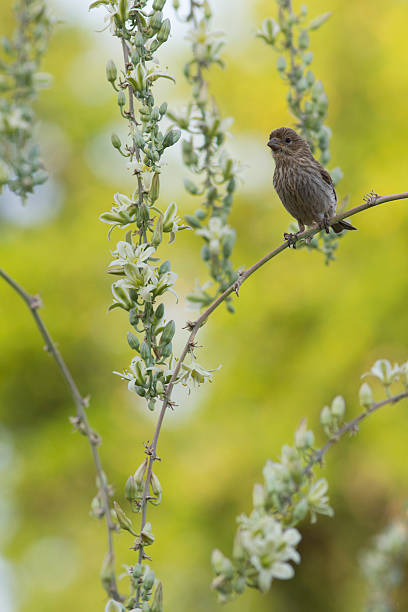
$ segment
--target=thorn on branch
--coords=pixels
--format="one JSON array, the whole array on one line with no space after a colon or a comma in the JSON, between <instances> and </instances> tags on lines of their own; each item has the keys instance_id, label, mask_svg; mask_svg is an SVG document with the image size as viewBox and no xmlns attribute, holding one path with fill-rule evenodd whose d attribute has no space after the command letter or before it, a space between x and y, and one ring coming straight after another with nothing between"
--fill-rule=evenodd
<instances>
[{"instance_id":1,"label":"thorn on branch","mask_svg":"<svg viewBox=\"0 0 408 612\"><path fill-rule=\"evenodd\" d=\"M372 206L376 203L377 199L380 196L373 190L370 191L370 192L366 194L363 198L363 201L370 206Z\"/></svg>"},{"instance_id":2,"label":"thorn on branch","mask_svg":"<svg viewBox=\"0 0 408 612\"><path fill-rule=\"evenodd\" d=\"M187 320L185 327L184 325L183 329L186 329L191 332L193 331L197 323L196 322L188 321Z\"/></svg>"}]
</instances>

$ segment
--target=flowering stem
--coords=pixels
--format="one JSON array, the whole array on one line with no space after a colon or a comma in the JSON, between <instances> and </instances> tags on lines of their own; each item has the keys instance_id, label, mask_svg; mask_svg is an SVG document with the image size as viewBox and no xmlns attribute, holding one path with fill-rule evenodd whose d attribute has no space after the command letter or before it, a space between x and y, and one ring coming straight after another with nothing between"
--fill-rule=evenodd
<instances>
[{"instance_id":1,"label":"flowering stem","mask_svg":"<svg viewBox=\"0 0 408 612\"><path fill-rule=\"evenodd\" d=\"M389 404L394 404L408 397L408 390L401 393L390 397L382 401L374 403L367 409L352 420L344 424L336 433L333 437L329 439L324 446L313 454L312 458L305 469L305 474L310 474L313 466L321 462L326 452L335 444L339 441L344 434L356 432L358 429L358 424L371 414L381 408Z\"/></svg>"},{"instance_id":2,"label":"flowering stem","mask_svg":"<svg viewBox=\"0 0 408 612\"><path fill-rule=\"evenodd\" d=\"M33 296L29 294L1 268L0 276L14 289L27 305L46 344L46 349L54 358L63 376L67 383L76 408L77 419L75 423L76 429L82 433L88 438L98 479L107 530L108 546L108 553L113 565L114 557L113 532L115 528L111 518L108 486L97 448L101 441L100 437L91 427L86 415L85 408L88 404L88 399L82 396L61 354L49 333L38 311L42 304L41 298L37 295ZM117 588L115 572L112 572L109 588L109 593L112 598L121 601Z\"/></svg>"},{"instance_id":3,"label":"flowering stem","mask_svg":"<svg viewBox=\"0 0 408 612\"><path fill-rule=\"evenodd\" d=\"M157 454L158 441L162 425L167 408L172 405L171 398L173 389L183 362L193 347L195 338L199 330L205 323L210 315L234 292L238 295L239 287L254 273L273 258L289 247L289 242L285 241L246 270L242 272L237 282L229 286L200 316L196 321L187 323L190 334L178 361L166 390L165 395L154 433L153 441L146 450L149 457L146 480L141 506L142 517L141 522L141 531L146 523L147 502L149 495L150 478L152 474L154 461L158 459ZM338 221L352 216L374 206L384 203L408 198L408 192L383 196L372 195L363 204L337 215L328 221L331 226ZM356 419L339 430L337 437L350 430L371 412L388 403L394 402L408 396L408 392L377 404ZM299 238L309 238L322 230L318 226L313 227L299 234ZM332 439L318 452L322 455L335 443L336 439ZM142 546L139 550L139 564L145 556ZM313 458L313 463L317 462Z\"/></svg>"}]
</instances>

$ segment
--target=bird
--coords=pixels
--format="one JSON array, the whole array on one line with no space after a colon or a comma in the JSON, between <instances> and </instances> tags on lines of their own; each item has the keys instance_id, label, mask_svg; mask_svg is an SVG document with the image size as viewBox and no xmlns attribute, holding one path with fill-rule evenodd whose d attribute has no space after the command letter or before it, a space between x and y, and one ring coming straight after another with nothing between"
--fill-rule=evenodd
<instances>
[{"instance_id":1,"label":"bird","mask_svg":"<svg viewBox=\"0 0 408 612\"><path fill-rule=\"evenodd\" d=\"M305 227L316 223L329 234L329 219L336 214L337 196L330 174L314 157L307 141L291 128L283 127L272 130L267 144L271 149L275 164L273 183L274 187L287 211L297 220L300 230L296 233L285 233L284 236L295 249L298 235L304 231ZM347 221L341 220L331 225L335 233L339 233L345 230L356 230L357 228Z\"/></svg>"}]
</instances>

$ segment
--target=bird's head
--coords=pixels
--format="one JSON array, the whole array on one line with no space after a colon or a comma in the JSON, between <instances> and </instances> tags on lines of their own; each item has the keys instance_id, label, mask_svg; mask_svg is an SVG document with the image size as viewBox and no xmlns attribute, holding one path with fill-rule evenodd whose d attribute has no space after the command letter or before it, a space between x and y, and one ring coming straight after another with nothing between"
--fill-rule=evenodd
<instances>
[{"instance_id":1,"label":"bird's head","mask_svg":"<svg viewBox=\"0 0 408 612\"><path fill-rule=\"evenodd\" d=\"M311 151L307 142L292 129L287 127L282 127L272 131L269 138L267 145L271 148L272 154L275 160L290 157L294 158L306 155L311 155Z\"/></svg>"}]
</instances>

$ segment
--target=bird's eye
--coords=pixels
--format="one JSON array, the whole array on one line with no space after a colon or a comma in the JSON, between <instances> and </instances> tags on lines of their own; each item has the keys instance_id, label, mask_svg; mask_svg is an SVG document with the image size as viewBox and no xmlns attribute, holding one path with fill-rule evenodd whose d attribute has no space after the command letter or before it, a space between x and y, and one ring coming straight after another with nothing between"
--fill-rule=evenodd
<instances>
[{"instance_id":1,"label":"bird's eye","mask_svg":"<svg viewBox=\"0 0 408 612\"><path fill-rule=\"evenodd\" d=\"M291 142L291 138L289 137L288 136L285 140L286 143L290 143Z\"/></svg>"}]
</instances>

